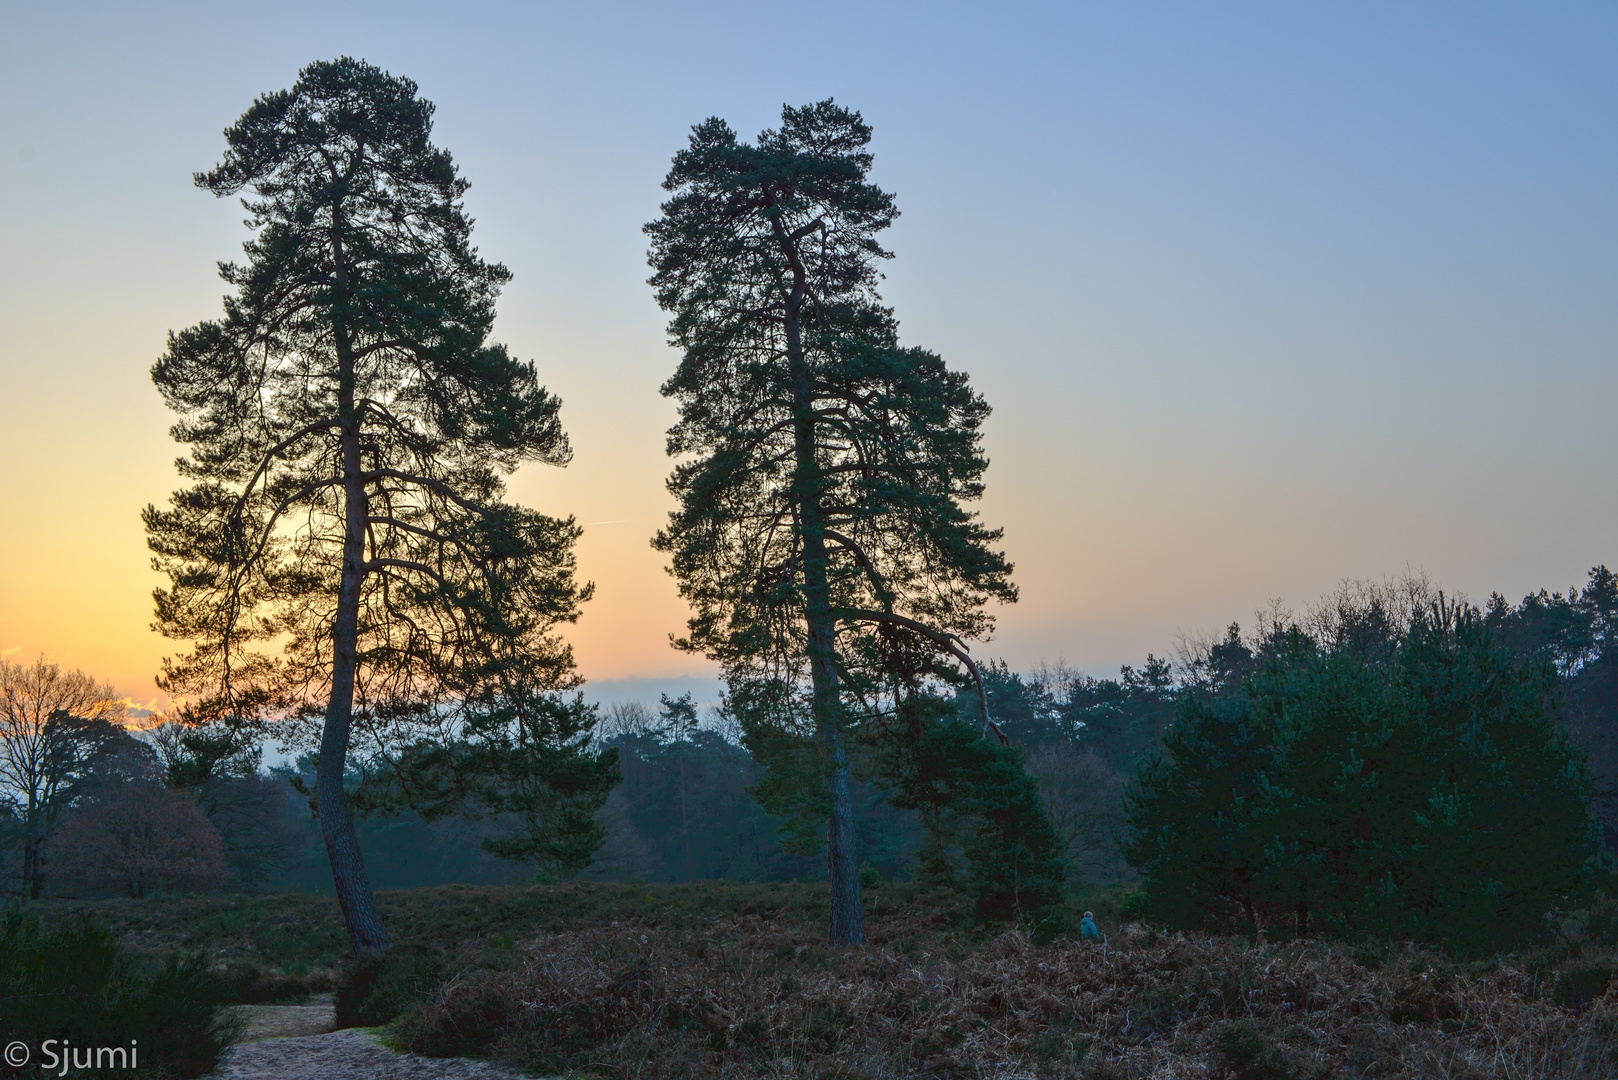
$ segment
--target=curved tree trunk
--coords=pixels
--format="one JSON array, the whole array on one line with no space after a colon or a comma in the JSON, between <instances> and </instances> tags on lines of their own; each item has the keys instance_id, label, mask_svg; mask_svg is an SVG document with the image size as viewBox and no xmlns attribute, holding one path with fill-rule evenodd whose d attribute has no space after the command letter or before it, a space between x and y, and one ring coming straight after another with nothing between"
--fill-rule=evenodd
<instances>
[{"instance_id":1,"label":"curved tree trunk","mask_svg":"<svg viewBox=\"0 0 1618 1080\"><path fill-rule=\"evenodd\" d=\"M368 513L354 400L354 375L352 354L340 323L335 327L340 373L339 408L343 423L341 437L345 519L344 557L335 623L332 691L324 722L316 783L319 818L337 895L354 950L361 955L376 955L390 947L364 862L344 786L358 659L358 625L361 585L365 571L365 530Z\"/></svg>"}]
</instances>

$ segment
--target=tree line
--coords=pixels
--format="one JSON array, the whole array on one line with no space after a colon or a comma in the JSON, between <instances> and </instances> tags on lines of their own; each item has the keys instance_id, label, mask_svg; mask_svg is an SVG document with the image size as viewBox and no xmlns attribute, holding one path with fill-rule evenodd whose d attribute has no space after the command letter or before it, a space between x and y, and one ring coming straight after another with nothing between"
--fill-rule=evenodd
<instances>
[{"instance_id":1,"label":"tree line","mask_svg":"<svg viewBox=\"0 0 1618 1080\"><path fill-rule=\"evenodd\" d=\"M1020 676L970 653L994 628L991 606L1018 598L1000 535L970 508L984 494L986 401L936 354L900 343L896 316L877 290L896 198L870 181L872 131L859 114L830 101L782 109L780 124L747 142L717 117L696 125L662 183L669 196L647 229L652 289L680 358L662 391L680 411L667 437L676 507L654 538L693 613L674 645L721 665L725 738L701 727L688 698L606 718L586 701L564 633L593 590L576 576L577 522L506 502L503 479L526 462L563 467L572 456L555 394L489 333L508 270L478 256L454 159L431 141L433 109L411 81L347 57L306 66L291 89L261 96L226 133L225 158L195 183L247 210L245 261L220 266L230 291L221 317L172 334L152 378L174 413L184 489L143 513L155 565L169 583L155 592L157 629L181 645L157 680L177 704L164 735L145 750L95 748L109 717L69 706L35 723L88 755L57 796L13 800L28 866L56 825L43 806L93 804L88 776L128 775L106 791L185 792L225 844L228 807L252 806L269 737L305 754L281 779L311 807L354 950L369 955L389 948L362 842L362 820L440 831L473 822L483 852L555 879L614 865L641 876L802 875L815 859L830 891L830 941L863 943L862 889L899 871L969 893L983 919L1049 920L1072 873L1107 879L1143 872L1149 905L1188 860L1164 800L1188 785L1180 765L1215 768L1244 809L1294 767L1292 686L1340 662L1373 687L1420 683L1419 645L1511 671L1479 692L1541 702L1519 725L1555 757L1579 807L1589 800L1547 702L1605 664L1606 622L1588 630L1591 591L1473 608L1375 601L1377 636L1344 615L1335 636L1280 620L1253 639L1238 632L1103 681L1059 670ZM1200 756L1199 732L1240 710L1284 719L1242 728L1240 754ZM1199 911L1233 903L1257 923L1281 900L1220 882L1192 895ZM1573 709L1589 735L1602 730L1601 690ZM1250 822L1238 826L1261 853L1303 841L1262 836ZM1535 756L1500 763L1511 784ZM1196 841L1223 852L1230 834Z\"/></svg>"},{"instance_id":2,"label":"tree line","mask_svg":"<svg viewBox=\"0 0 1618 1080\"><path fill-rule=\"evenodd\" d=\"M1474 705L1446 719L1387 697L1417 661L1472 656L1478 676L1451 680L1446 694L1463 702L1480 687L1514 685L1519 704L1497 714L1528 739L1501 740L1493 787L1459 792L1492 816L1452 835L1447 877L1486 884L1484 869L1527 875L1508 891L1525 910L1568 906L1589 886L1614 837L1611 791L1618 785L1617 578L1597 566L1583 590L1532 593L1514 605L1496 594L1478 609L1445 602L1425 581L1347 586L1300 615L1268 610L1245 635L1239 626L1103 680L1058 667L1018 673L997 662L983 667L995 721L1020 750L1057 837L1068 884L1144 880L1140 912L1158 923L1276 935L1360 930L1461 941L1479 949L1511 938L1538 918L1462 895L1457 910L1402 911L1402 921L1344 886L1367 852L1332 822L1375 820L1377 837L1396 838L1400 801L1418 805L1440 775L1490 763L1454 726L1488 711ZM10 891L77 895L203 888L332 890L331 878L306 794L316 772L310 757L267 771L256 754L202 768L183 743L207 732L167 725L137 741L112 722L46 721L34 733L73 747L37 776L33 832L15 766L32 742L11 737L48 708L8 709L1 749L7 796L0 814L0 867ZM766 768L747 751L735 720L686 697L598 709L592 746L617 751L622 778L597 812L603 838L582 878L658 882L822 878L823 860L788 849L781 825L754 794ZM520 827L515 819L484 821L379 810L357 822L361 846L381 888L557 876L554 869L491 854L482 840ZM855 756L853 803L864 885L914 878L964 890L972 885L959 827L941 844L915 805L862 753ZM117 709L109 687L43 663L4 667L5 699ZM1322 795L1319 777L1341 775L1347 734L1363 738L1370 717L1386 739L1381 801ZM1267 798L1238 814L1186 796L1245 786ZM970 729L980 709L974 688L954 699L954 723ZM1234 729L1255 739L1238 755ZM363 786L362 769L350 769L349 789ZM161 817L167 830L137 827Z\"/></svg>"}]
</instances>

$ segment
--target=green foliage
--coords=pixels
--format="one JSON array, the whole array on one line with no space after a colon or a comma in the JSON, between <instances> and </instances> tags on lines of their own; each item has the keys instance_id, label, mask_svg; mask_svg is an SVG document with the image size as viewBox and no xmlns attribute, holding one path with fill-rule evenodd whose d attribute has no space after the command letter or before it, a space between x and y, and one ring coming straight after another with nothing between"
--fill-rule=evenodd
<instances>
[{"instance_id":1,"label":"green foliage","mask_svg":"<svg viewBox=\"0 0 1618 1080\"><path fill-rule=\"evenodd\" d=\"M1618 770L1618 576L1602 564L1591 569L1584 589L1571 588L1566 594L1542 590L1527 596L1514 607L1497 594L1489 599L1485 620L1514 655L1539 658L1553 665L1561 678L1564 707L1560 720L1575 742L1587 751L1599 794L1597 805L1609 850L1618 850Z\"/></svg>"},{"instance_id":2,"label":"green foliage","mask_svg":"<svg viewBox=\"0 0 1618 1080\"><path fill-rule=\"evenodd\" d=\"M1062 896L1065 876L1058 839L1034 781L1026 772L1022 749L986 739L978 725L961 721L943 698L922 696L906 700L896 716L868 724L861 732L875 781L887 789L893 806L918 811L927 835L918 858L918 878L929 883L961 888L973 898L979 918L989 921L1018 920L1037 924L1050 918ZM962 867L952 853L958 848Z\"/></svg>"},{"instance_id":3,"label":"green foliage","mask_svg":"<svg viewBox=\"0 0 1618 1080\"><path fill-rule=\"evenodd\" d=\"M815 737L814 722L788 682L774 679L758 680L733 677L724 707L741 729L744 747L765 772L751 790L763 809L777 820L782 846L789 854L812 855L824 850L826 822L832 811L831 765Z\"/></svg>"},{"instance_id":4,"label":"green foliage","mask_svg":"<svg viewBox=\"0 0 1618 1080\"><path fill-rule=\"evenodd\" d=\"M964 802L964 814L972 823L963 842L971 891L979 917L988 920L1018 920L1037 925L1049 919L1062 897L1065 878L1060 846L1035 784L1023 766L1023 753L1017 748L989 743L981 738L973 745L985 751L973 772Z\"/></svg>"},{"instance_id":5,"label":"green foliage","mask_svg":"<svg viewBox=\"0 0 1618 1080\"><path fill-rule=\"evenodd\" d=\"M595 816L620 778L617 749L590 747L598 711L578 694L570 698L555 694L519 691L467 708L460 723L446 739L421 740L403 749L389 771L355 791L355 805L369 811L415 808L430 822L454 814L501 820L508 826L500 833L483 837L483 848L496 856L533 864L539 872L559 878L571 877L590 863L606 834Z\"/></svg>"},{"instance_id":6,"label":"green foliage","mask_svg":"<svg viewBox=\"0 0 1618 1080\"><path fill-rule=\"evenodd\" d=\"M48 1039L64 1040L76 1047L138 1046L140 1073L194 1078L210 1070L234 1033L218 1006L227 993L201 954L171 954L157 963L142 963L105 927L80 916L44 932L36 920L13 908L0 924L0 1032L31 1045L33 1076L42 1064L41 1042Z\"/></svg>"},{"instance_id":7,"label":"green foliage","mask_svg":"<svg viewBox=\"0 0 1618 1080\"><path fill-rule=\"evenodd\" d=\"M1205 690L1187 695L1165 737L1165 756L1142 772L1128 799L1135 837L1127 854L1147 879L1139 910L1166 925L1250 930L1286 922L1291 933L1322 929L1344 934L1410 938L1474 952L1536 937L1546 912L1588 896L1599 850L1589 815L1589 781L1581 759L1555 727L1555 672L1542 661L1515 662L1474 611L1438 604L1395 637L1349 638L1326 648L1295 627L1272 633L1249 671L1224 693Z\"/></svg>"}]
</instances>

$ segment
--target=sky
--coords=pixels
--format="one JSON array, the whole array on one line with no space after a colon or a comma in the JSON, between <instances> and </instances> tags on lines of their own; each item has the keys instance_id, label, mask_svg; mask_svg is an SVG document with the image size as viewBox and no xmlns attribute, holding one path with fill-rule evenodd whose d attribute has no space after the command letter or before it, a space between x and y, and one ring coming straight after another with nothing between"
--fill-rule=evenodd
<instances>
[{"instance_id":1,"label":"sky","mask_svg":"<svg viewBox=\"0 0 1618 1080\"><path fill-rule=\"evenodd\" d=\"M261 93L291 86L302 64L347 53L413 79L437 106L435 136L464 170L481 253L513 270L494 333L559 393L576 457L568 468L524 467L510 481L514 499L585 524L578 560L598 592L569 634L583 674L606 699L711 685L711 668L668 647L686 612L649 539L670 507L662 435L675 413L657 389L676 363L650 292L641 225L657 216L662 176L694 123L716 114L749 136L777 121L781 106L835 97L874 125L875 180L900 199L883 296L898 312L902 337L967 372L991 405L984 520L1003 529L1022 597L977 652L1022 668L1059 661L1101 675L1280 600L1301 607L1345 578L1380 579L1414 570L1472 598L1581 584L1590 566L1618 561L1618 64L1618 8L1610 4L572 4L32 4L0 0L0 652L17 661L44 655L110 680L136 703L161 706L151 678L171 644L150 631L152 573L138 511L176 488L168 415L148 377L169 333L220 313L216 263L239 255L243 212L189 182L221 157L223 130Z\"/></svg>"}]
</instances>

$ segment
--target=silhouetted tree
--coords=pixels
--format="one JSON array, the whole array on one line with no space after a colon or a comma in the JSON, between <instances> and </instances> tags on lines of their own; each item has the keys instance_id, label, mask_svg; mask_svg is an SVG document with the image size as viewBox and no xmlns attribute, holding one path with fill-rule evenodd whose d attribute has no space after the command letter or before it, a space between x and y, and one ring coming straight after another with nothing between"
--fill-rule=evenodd
<instances>
[{"instance_id":1,"label":"silhouetted tree","mask_svg":"<svg viewBox=\"0 0 1618 1080\"><path fill-rule=\"evenodd\" d=\"M984 738L980 724L963 719L942 696L920 693L907 696L896 710L866 723L860 733L873 770L893 806L918 811L926 838L918 855L917 877L927 883L960 888L973 897L980 919L1047 922L1062 894L1065 874L1060 841L1033 777L1027 772L1023 748ZM953 850L959 849L962 865L957 866Z\"/></svg>"},{"instance_id":2,"label":"silhouetted tree","mask_svg":"<svg viewBox=\"0 0 1618 1080\"><path fill-rule=\"evenodd\" d=\"M1576 743L1589 753L1596 782L1596 805L1609 849L1618 850L1618 576L1602 564L1590 570L1585 589L1572 588L1565 594L1540 590L1514 606L1497 593L1487 602L1485 618L1509 650L1520 657L1538 657L1553 665L1561 677L1564 701L1563 724Z\"/></svg>"},{"instance_id":3,"label":"silhouetted tree","mask_svg":"<svg viewBox=\"0 0 1618 1080\"><path fill-rule=\"evenodd\" d=\"M1139 670L1128 664L1121 667L1118 680L1076 677L1067 684L1060 706L1063 724L1079 744L1100 754L1118 775L1129 777L1160 751L1162 733L1172 720L1180 691L1168 662L1149 653Z\"/></svg>"},{"instance_id":4,"label":"silhouetted tree","mask_svg":"<svg viewBox=\"0 0 1618 1080\"><path fill-rule=\"evenodd\" d=\"M63 812L102 757L125 733L116 723L126 711L112 687L79 671L65 671L42 657L29 666L0 659L0 801L11 811L13 826L21 840L21 889L24 896L36 898L43 893L45 872L45 848Z\"/></svg>"},{"instance_id":5,"label":"silhouetted tree","mask_svg":"<svg viewBox=\"0 0 1618 1080\"><path fill-rule=\"evenodd\" d=\"M487 341L507 269L477 257L462 199L467 187L447 152L430 143L432 104L417 97L415 84L355 59L309 64L291 90L264 95L226 133L226 158L196 183L219 197L249 191L247 263L220 268L231 287L223 318L173 334L152 378L180 419L172 434L190 450L178 467L194 484L145 514L150 544L171 585L156 592L158 626L167 637L193 642L192 652L165 662L161 687L190 701L184 720L246 723L291 713L321 724L317 794L322 832L352 944L363 954L387 948L342 783L356 726L375 750L411 741L415 727L502 716L520 724L549 690L574 686L571 653L552 633L590 592L574 579L575 524L503 502L502 476L527 460L562 465L570 458L555 399L538 384L534 368Z\"/></svg>"},{"instance_id":6,"label":"silhouetted tree","mask_svg":"<svg viewBox=\"0 0 1618 1080\"><path fill-rule=\"evenodd\" d=\"M576 695L571 699L555 693L518 693L506 694L493 703L468 703L452 725L442 725L436 738L420 739L387 756L383 770L359 789L358 800L366 809L393 812L410 806L432 823L453 814L518 825L484 837L482 847L496 856L534 864L540 879L568 879L590 863L606 834L595 816L620 778L617 749L592 747L597 708ZM423 716L421 726L430 726L432 717Z\"/></svg>"},{"instance_id":7,"label":"silhouetted tree","mask_svg":"<svg viewBox=\"0 0 1618 1080\"><path fill-rule=\"evenodd\" d=\"M717 117L696 126L663 184L671 196L650 226L652 283L683 359L662 391L679 402L680 418L668 437L668 451L681 459L668 483L680 504L657 539L695 612L680 646L723 663L731 710L747 729L748 746L770 771L758 792L801 842L825 822L834 943L864 941L847 735L860 718L892 704L942 657L972 665L961 641L988 632L987 599L1014 600L1009 564L991 546L1001 535L978 525L963 504L982 494L980 428L989 408L937 355L898 345L896 320L877 295L877 264L888 256L875 237L897 217L893 197L868 181L870 129L857 114L828 101L782 112L781 126L748 145Z\"/></svg>"},{"instance_id":8,"label":"silhouetted tree","mask_svg":"<svg viewBox=\"0 0 1618 1080\"><path fill-rule=\"evenodd\" d=\"M666 694L660 695L659 734L665 744L665 754L672 757L677 775L682 846L684 851L686 880L694 880L694 870L691 859L690 831L686 776L687 761L693 748L692 741L698 727L696 708L690 692L671 700Z\"/></svg>"}]
</instances>

